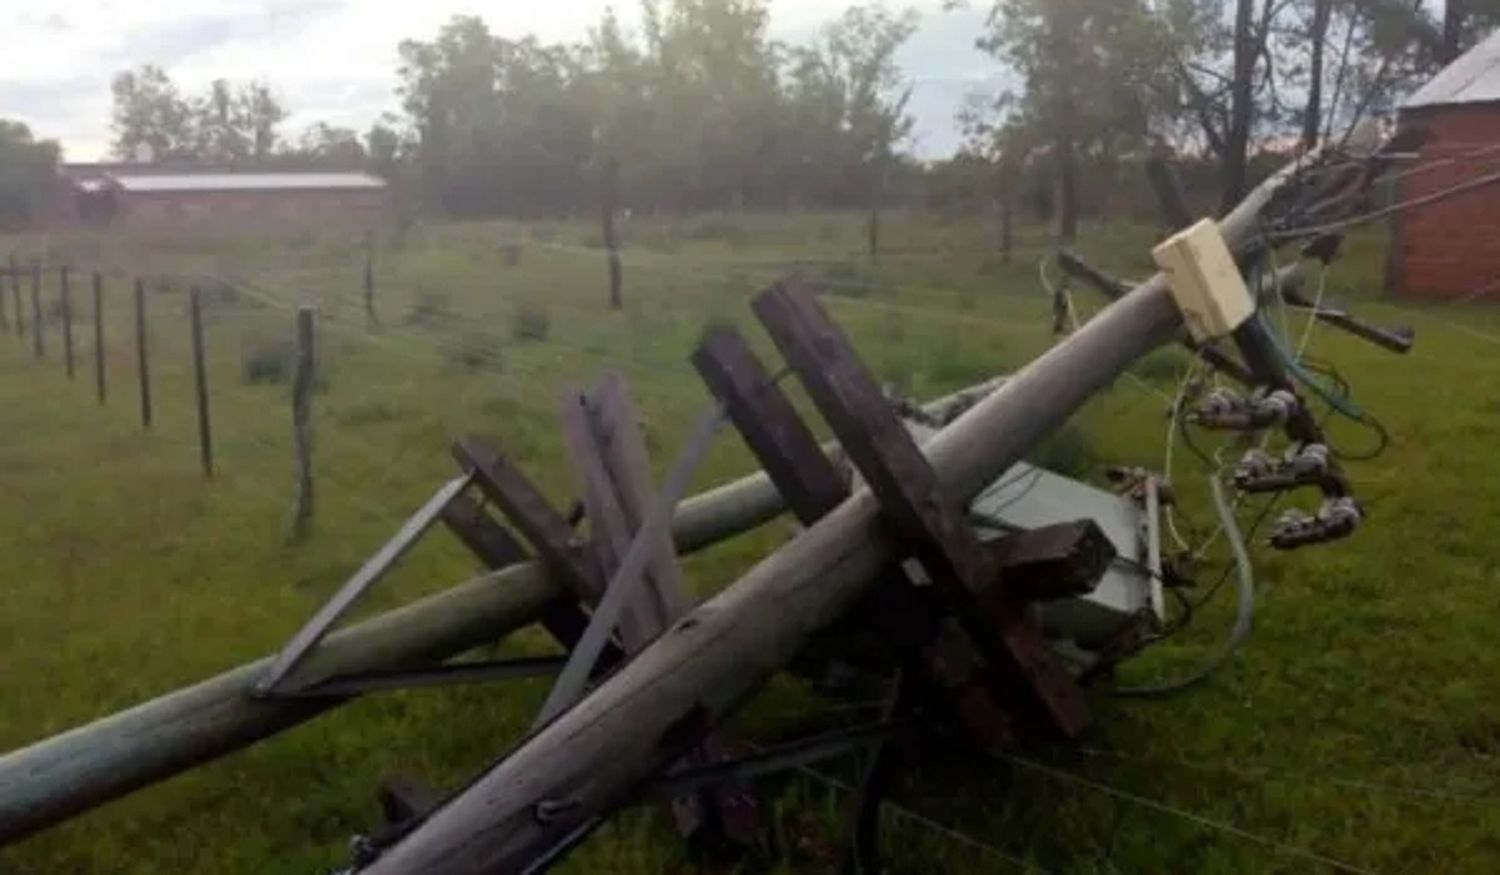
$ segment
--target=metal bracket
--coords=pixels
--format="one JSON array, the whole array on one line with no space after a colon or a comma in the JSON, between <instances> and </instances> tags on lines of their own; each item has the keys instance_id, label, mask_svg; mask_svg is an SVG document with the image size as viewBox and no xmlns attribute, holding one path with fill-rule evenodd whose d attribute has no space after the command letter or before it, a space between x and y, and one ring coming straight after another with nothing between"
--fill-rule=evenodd
<instances>
[{"instance_id":1,"label":"metal bracket","mask_svg":"<svg viewBox=\"0 0 1500 875\"><path fill-rule=\"evenodd\" d=\"M445 508L470 485L472 475L464 475L446 483L351 577L336 592L290 640L277 655L265 675L254 687L255 695L273 696L287 693L286 678L304 659L308 653L327 633L335 621L341 616L404 555L439 517Z\"/></svg>"}]
</instances>

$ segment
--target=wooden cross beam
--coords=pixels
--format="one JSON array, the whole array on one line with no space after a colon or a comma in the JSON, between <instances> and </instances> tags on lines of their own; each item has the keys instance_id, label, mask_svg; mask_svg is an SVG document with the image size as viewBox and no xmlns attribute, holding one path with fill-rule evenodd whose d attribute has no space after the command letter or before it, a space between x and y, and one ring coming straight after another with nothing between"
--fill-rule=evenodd
<instances>
[{"instance_id":1,"label":"wooden cross beam","mask_svg":"<svg viewBox=\"0 0 1500 875\"><path fill-rule=\"evenodd\" d=\"M571 391L564 394L560 413L570 461L580 488L596 558L605 578L614 577L633 541L643 529L654 497L648 457L637 411L622 377L609 373L590 392ZM644 585L620 616L619 629L626 654L635 654L668 630L687 609L688 600L670 534L664 530L656 541L644 570ZM703 842L726 841L741 848L753 845L758 835L757 804L742 782L726 781L699 791L682 794L672 800L672 813L682 835ZM703 765L729 760L732 748L724 736L705 724L702 741L677 765Z\"/></svg>"},{"instance_id":2,"label":"wooden cross beam","mask_svg":"<svg viewBox=\"0 0 1500 875\"><path fill-rule=\"evenodd\" d=\"M744 422L741 434L794 513L805 525L812 525L843 502L850 492L849 484L818 446L815 437L739 333L731 329L721 329L708 336L692 358L695 365L736 424ZM959 716L973 733L987 742L1000 742L1010 735L1010 728L1002 707L982 683L984 672L974 647L966 647L942 621L942 606L912 585L901 568L891 568L873 589L871 604L880 632L915 666L958 704Z\"/></svg>"},{"instance_id":3,"label":"wooden cross beam","mask_svg":"<svg viewBox=\"0 0 1500 875\"><path fill-rule=\"evenodd\" d=\"M490 570L499 570L529 559L528 555L518 540L486 511L480 503L464 494L452 500L443 513L441 518L449 530ZM587 624L587 616L575 601L558 599L547 605L541 612L541 623L558 643L569 649L575 644ZM617 663L620 655L617 649L611 648L601 661L611 665Z\"/></svg>"},{"instance_id":4,"label":"wooden cross beam","mask_svg":"<svg viewBox=\"0 0 1500 875\"><path fill-rule=\"evenodd\" d=\"M455 442L451 451L461 468L472 472L480 489L534 548L542 562L584 603L593 603L600 597L603 584L598 568L585 560L582 541L563 517L517 466L492 443L474 436L466 436Z\"/></svg>"},{"instance_id":5,"label":"wooden cross beam","mask_svg":"<svg viewBox=\"0 0 1500 875\"><path fill-rule=\"evenodd\" d=\"M942 493L935 472L841 332L811 296L781 283L754 299L752 307L834 431L849 456L879 500L883 514L937 585L958 623L947 627L951 653L962 655L972 644L991 670L989 680L1007 696L1013 696L1026 714L1039 718L1066 735L1076 735L1088 724L1088 710L1081 690L1050 650L1022 601L999 583L998 566L971 529L961 504ZM983 705L983 697L971 696L975 705Z\"/></svg>"},{"instance_id":6,"label":"wooden cross beam","mask_svg":"<svg viewBox=\"0 0 1500 875\"><path fill-rule=\"evenodd\" d=\"M991 559L1000 570L1007 596L1025 602L1054 600L1078 597L1092 593L1117 553L1114 545L1095 521L1086 519L1075 522L1062 523L1008 535L984 544Z\"/></svg>"},{"instance_id":7,"label":"wooden cross beam","mask_svg":"<svg viewBox=\"0 0 1500 875\"><path fill-rule=\"evenodd\" d=\"M739 332L729 327L710 330L691 359L708 388L724 405L731 420L792 511L804 525L810 525L837 507L850 494L845 480L824 453L813 434Z\"/></svg>"}]
</instances>

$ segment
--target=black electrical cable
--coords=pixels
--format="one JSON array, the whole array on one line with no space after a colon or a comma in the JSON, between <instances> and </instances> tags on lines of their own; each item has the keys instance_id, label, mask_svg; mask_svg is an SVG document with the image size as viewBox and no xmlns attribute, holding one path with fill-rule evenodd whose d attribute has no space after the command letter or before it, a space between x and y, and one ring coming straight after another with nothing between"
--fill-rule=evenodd
<instances>
[{"instance_id":1,"label":"black electrical cable","mask_svg":"<svg viewBox=\"0 0 1500 875\"><path fill-rule=\"evenodd\" d=\"M1211 471L1217 469L1218 465L1213 460L1195 441L1192 436L1187 418L1179 415L1176 420L1179 433L1188 449L1201 461L1205 469Z\"/></svg>"}]
</instances>

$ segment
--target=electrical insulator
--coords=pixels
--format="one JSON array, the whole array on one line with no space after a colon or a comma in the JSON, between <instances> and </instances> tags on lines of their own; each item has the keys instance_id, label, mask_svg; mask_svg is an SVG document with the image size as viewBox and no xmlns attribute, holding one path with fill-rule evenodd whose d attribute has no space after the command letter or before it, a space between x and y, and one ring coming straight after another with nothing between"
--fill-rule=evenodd
<instances>
[{"instance_id":1,"label":"electrical insulator","mask_svg":"<svg viewBox=\"0 0 1500 875\"><path fill-rule=\"evenodd\" d=\"M1258 493L1281 491L1305 485L1321 485L1328 479L1330 471L1330 455L1327 446L1317 442L1291 447L1280 460L1256 447L1246 452L1233 470L1233 483L1243 492Z\"/></svg>"},{"instance_id":2,"label":"electrical insulator","mask_svg":"<svg viewBox=\"0 0 1500 875\"><path fill-rule=\"evenodd\" d=\"M1362 512L1357 502L1351 496L1341 496L1326 500L1315 517L1294 508L1285 512L1277 522L1270 536L1270 544L1277 549L1287 550L1339 540L1352 534L1362 521Z\"/></svg>"},{"instance_id":3,"label":"electrical insulator","mask_svg":"<svg viewBox=\"0 0 1500 875\"><path fill-rule=\"evenodd\" d=\"M1298 411L1301 403L1290 390L1280 389L1269 391L1258 390L1247 398L1222 389L1211 393L1198 404L1191 415L1191 420L1205 428L1240 431L1255 431L1286 424Z\"/></svg>"}]
</instances>

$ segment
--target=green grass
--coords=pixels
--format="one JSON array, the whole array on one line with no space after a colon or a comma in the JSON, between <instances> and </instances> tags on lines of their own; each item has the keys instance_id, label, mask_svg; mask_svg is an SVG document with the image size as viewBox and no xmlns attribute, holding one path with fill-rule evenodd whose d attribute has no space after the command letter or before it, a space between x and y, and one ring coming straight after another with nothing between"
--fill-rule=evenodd
<instances>
[{"instance_id":1,"label":"green grass","mask_svg":"<svg viewBox=\"0 0 1500 875\"><path fill-rule=\"evenodd\" d=\"M15 748L272 651L451 469L446 443L465 429L495 434L559 502L571 492L555 423L558 391L613 367L630 377L657 465L667 464L705 396L685 358L705 323L728 320L749 328L749 295L790 270L829 285L828 305L882 379L925 397L1025 363L1049 346L1050 309L1034 278L1046 235L1031 229L1010 266L987 254L989 228L910 215L886 222L890 254L873 267L859 257L861 226L856 216L726 216L627 224L626 308L604 309L603 266L588 225L559 222L421 225L379 262L380 330L366 330L360 297L360 235L159 242L98 236L45 241L54 257L171 279L151 295L158 420L149 434L137 426L125 275L108 277L111 403L94 403L86 354L75 385L63 378L55 332L40 364L13 337L0 340L0 748ZM1313 347L1354 381L1357 401L1384 420L1395 441L1384 458L1350 466L1370 519L1354 541L1287 557L1260 553L1257 628L1247 648L1207 685L1165 701L1096 700L1100 726L1078 746L1023 749L993 761L937 750L904 775L885 834L895 872L1303 872L1329 869L1312 854L1370 872L1495 872L1500 862L1500 658L1493 646L1500 567L1490 535L1500 522L1500 370L1492 362L1500 312L1473 305L1404 311L1368 298L1379 287L1380 239L1357 239L1331 276L1330 291L1363 299L1366 315L1418 325L1419 351L1401 359L1320 330ZM374 790L382 773L409 769L453 787L519 739L545 691L539 683L376 696L0 852L4 873L315 872L344 862L347 837L375 822ZM1089 405L1049 452L1093 475L1112 463L1161 464L1164 402L1184 359L1161 352ZM291 330L298 303L320 307L322 386L316 404L317 519L311 539L293 548L284 541L292 491L287 385L241 375ZM844 795L804 776L765 787L766 848L740 871L826 872L836 855ZM565 865L564 872L694 872L658 809L621 815ZM205 283L218 476L207 482L197 472L184 290L189 275ZM475 564L448 535L436 531L375 591L366 614L472 575ZM781 678L735 721L744 736L770 739L832 704ZM685 562L698 592L719 589L788 534L776 523ZM1203 655L1231 621L1223 598L1186 635L1126 668L1130 680L1181 669ZM1122 276L1147 272L1147 230L1094 227L1078 248ZM697 482L704 487L750 470L737 440L721 438ZM1177 469L1188 515L1207 522L1205 490L1181 446ZM209 275L247 280L252 292L210 286ZM540 651L544 638L527 631L511 647ZM1368 436L1338 425L1339 440L1355 448Z\"/></svg>"}]
</instances>

